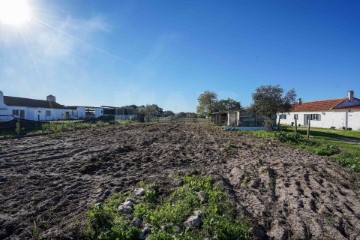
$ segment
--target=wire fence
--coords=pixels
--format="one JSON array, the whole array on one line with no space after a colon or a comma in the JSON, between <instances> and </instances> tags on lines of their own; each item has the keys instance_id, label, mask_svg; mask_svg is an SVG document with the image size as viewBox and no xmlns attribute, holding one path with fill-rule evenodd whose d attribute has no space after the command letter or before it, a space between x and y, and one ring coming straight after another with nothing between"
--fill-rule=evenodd
<instances>
[{"instance_id":1,"label":"wire fence","mask_svg":"<svg viewBox=\"0 0 360 240\"><path fill-rule=\"evenodd\" d=\"M4 138L20 136L29 135L43 134L47 134L60 135L62 132L75 130L107 126L117 124L125 125L128 124L144 124L167 123L208 123L211 121L209 119L201 118L183 118L161 117L155 117L146 119L142 121L118 120L109 119L103 120L105 119L98 120L94 119L82 120L64 120L44 122L32 121L27 120L23 119L16 119L11 121L5 122L0 122L0 138Z\"/></svg>"}]
</instances>

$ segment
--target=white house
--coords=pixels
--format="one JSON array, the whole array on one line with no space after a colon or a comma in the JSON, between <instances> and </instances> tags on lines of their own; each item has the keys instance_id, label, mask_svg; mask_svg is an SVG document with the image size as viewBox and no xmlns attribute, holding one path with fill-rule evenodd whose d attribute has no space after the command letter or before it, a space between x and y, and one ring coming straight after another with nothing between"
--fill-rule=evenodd
<instances>
[{"instance_id":1,"label":"white house","mask_svg":"<svg viewBox=\"0 0 360 240\"><path fill-rule=\"evenodd\" d=\"M11 120L15 118L20 118L33 121L48 121L66 119L81 119L87 117L86 112L86 107L79 106L71 107L67 107L56 102L55 96L51 95L47 96L46 100L40 100L25 98L6 96L0 91L0 121L7 121ZM102 116L102 108L94 108L94 117L97 118Z\"/></svg>"},{"instance_id":2,"label":"white house","mask_svg":"<svg viewBox=\"0 0 360 240\"><path fill-rule=\"evenodd\" d=\"M278 112L277 117L278 121L280 117L280 124L294 125L296 120L298 125L303 126L303 125L308 126L308 120L311 120L311 127L344 129L351 129L360 131L360 99L354 97L354 91L349 91L347 97L337 99L323 100L307 102L302 102L300 98L297 103L292 105L290 112Z\"/></svg>"},{"instance_id":3,"label":"white house","mask_svg":"<svg viewBox=\"0 0 360 240\"><path fill-rule=\"evenodd\" d=\"M13 118L11 111L7 105L5 105L4 100L3 92L0 91L0 122L4 122L13 120L14 116Z\"/></svg>"}]
</instances>

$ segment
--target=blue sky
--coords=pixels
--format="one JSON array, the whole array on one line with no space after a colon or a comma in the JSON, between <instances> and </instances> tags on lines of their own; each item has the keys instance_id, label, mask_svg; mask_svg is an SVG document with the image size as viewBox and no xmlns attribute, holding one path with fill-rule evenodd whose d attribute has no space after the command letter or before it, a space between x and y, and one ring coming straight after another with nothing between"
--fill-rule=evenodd
<instances>
[{"instance_id":1,"label":"blue sky","mask_svg":"<svg viewBox=\"0 0 360 240\"><path fill-rule=\"evenodd\" d=\"M303 101L344 97L350 89L360 96L360 2L356 1L208 1L184 0L179 1L157 0L152 1L88 0L28 0L31 10L31 21L19 27L12 26L0 23L0 88L5 95L43 99L49 94L55 95L59 103L67 105L121 105L155 103L166 110L181 111L195 111L199 94L206 90L214 91L222 98L234 98L245 106L251 104L251 95L257 86L268 84L279 84L286 90L294 88Z\"/></svg>"}]
</instances>

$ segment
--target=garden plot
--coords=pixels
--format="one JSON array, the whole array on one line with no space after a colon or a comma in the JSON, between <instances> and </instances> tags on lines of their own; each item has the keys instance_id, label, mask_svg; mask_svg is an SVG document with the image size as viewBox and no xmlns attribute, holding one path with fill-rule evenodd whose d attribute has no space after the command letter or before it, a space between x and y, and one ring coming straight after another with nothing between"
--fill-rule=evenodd
<instances>
[{"instance_id":1,"label":"garden plot","mask_svg":"<svg viewBox=\"0 0 360 240\"><path fill-rule=\"evenodd\" d=\"M58 138L43 136L4 140L0 141L0 238L70 238L81 238L87 211L96 203L103 202L114 192L123 192L130 191L141 181L159 181L172 187L181 174L193 173L195 169L202 175L212 177L215 185L228 192L241 215L253 225L252 234L254 238L274 238L355 239L360 238L360 203L359 174L350 171L323 157L281 144L275 140L259 139L226 131L204 124L155 124L147 125L126 125L87 129L64 133Z\"/></svg>"}]
</instances>

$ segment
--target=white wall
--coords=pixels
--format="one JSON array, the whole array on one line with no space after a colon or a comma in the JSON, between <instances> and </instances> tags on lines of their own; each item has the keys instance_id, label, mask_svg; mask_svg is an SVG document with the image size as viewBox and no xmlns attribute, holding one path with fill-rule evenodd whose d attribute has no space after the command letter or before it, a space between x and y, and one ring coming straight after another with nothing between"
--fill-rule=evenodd
<instances>
[{"instance_id":1,"label":"white wall","mask_svg":"<svg viewBox=\"0 0 360 240\"><path fill-rule=\"evenodd\" d=\"M360 131L360 110L355 110L357 111L350 111L348 114L349 127L353 129L353 130Z\"/></svg>"},{"instance_id":2,"label":"white wall","mask_svg":"<svg viewBox=\"0 0 360 240\"><path fill-rule=\"evenodd\" d=\"M228 115L228 120L227 125L230 126L237 126L238 124L239 116L239 112L229 112Z\"/></svg>"},{"instance_id":3,"label":"white wall","mask_svg":"<svg viewBox=\"0 0 360 240\"><path fill-rule=\"evenodd\" d=\"M95 118L99 118L99 117L103 116L103 109L101 108L94 108L95 112Z\"/></svg>"},{"instance_id":4,"label":"white wall","mask_svg":"<svg viewBox=\"0 0 360 240\"><path fill-rule=\"evenodd\" d=\"M5 121L9 121L13 119L12 115L11 117L11 112L7 105L5 105L3 97L3 94L0 90L0 122Z\"/></svg>"},{"instance_id":5,"label":"white wall","mask_svg":"<svg viewBox=\"0 0 360 240\"><path fill-rule=\"evenodd\" d=\"M25 112L25 119L33 121L45 121L60 120L65 119L67 111L69 114L69 119L78 119L78 110L66 109L60 109L40 108L25 107L17 106L9 106L8 108L11 116L13 110L24 110ZM52 115L48 116L47 117L46 112L50 110L51 114Z\"/></svg>"},{"instance_id":6,"label":"white wall","mask_svg":"<svg viewBox=\"0 0 360 240\"><path fill-rule=\"evenodd\" d=\"M86 116L86 110L84 106L78 106L77 109L78 119L84 119Z\"/></svg>"},{"instance_id":7,"label":"white wall","mask_svg":"<svg viewBox=\"0 0 360 240\"><path fill-rule=\"evenodd\" d=\"M299 124L302 126L306 125L304 121L305 119L304 114L320 114L321 118L320 121L316 120L311 120L311 127L328 128L334 127L337 129L341 129L344 127L352 128L354 130L360 130L360 111L351 112L343 110L344 111L337 111L315 112L301 112L279 113L277 115L277 123L279 120L279 115L286 114L286 119L281 119L280 122L282 124L291 125L292 122L295 123L294 116L296 114L298 114L297 124Z\"/></svg>"}]
</instances>

